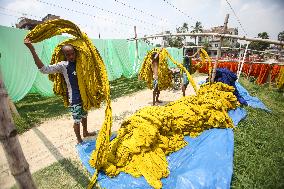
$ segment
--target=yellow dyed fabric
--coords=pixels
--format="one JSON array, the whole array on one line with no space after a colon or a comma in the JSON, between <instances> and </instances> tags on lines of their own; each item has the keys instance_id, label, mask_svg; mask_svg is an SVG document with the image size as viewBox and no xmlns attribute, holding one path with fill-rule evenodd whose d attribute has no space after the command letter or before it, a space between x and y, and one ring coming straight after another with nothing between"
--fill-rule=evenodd
<instances>
[{"instance_id":1,"label":"yellow dyed fabric","mask_svg":"<svg viewBox=\"0 0 284 189\"><path fill-rule=\"evenodd\" d=\"M187 143L184 139L185 134L195 138L205 130L212 128L233 128L233 123L226 111L236 108L238 104L237 98L233 94L234 88L222 83L215 83L211 85L207 84L203 84L195 96L188 96L164 106L152 106L143 108L127 119L123 121L119 130L116 138L110 142L107 158L102 167L106 174L112 177L116 176L121 172L125 172L136 177L144 176L148 183L154 188L162 188L161 178L165 178L170 174L168 168L168 163L165 156L184 147ZM94 163L101 160L96 157L91 155L90 165L96 167Z\"/></svg>"},{"instance_id":2,"label":"yellow dyed fabric","mask_svg":"<svg viewBox=\"0 0 284 189\"><path fill-rule=\"evenodd\" d=\"M155 49L150 50L145 57L141 68L139 72L139 77L143 80L147 82L147 85L149 89L153 89L153 77L152 64L152 60L151 58L154 52L159 53L159 57L158 76L158 86L159 90L164 90L170 87L171 87L172 81L172 75L167 63L169 58L175 65L176 65L184 72L185 72L189 80L195 91L196 92L197 92L197 88L190 74L184 67L181 63L179 63L173 59L173 58L166 49L159 50L158 48L153 48ZM211 60L207 53L204 49L201 49L200 54L202 60L202 64L198 64L195 68L198 69L204 64L206 63L206 59L207 59L209 66L209 74L211 73L212 69Z\"/></svg>"},{"instance_id":3,"label":"yellow dyed fabric","mask_svg":"<svg viewBox=\"0 0 284 189\"><path fill-rule=\"evenodd\" d=\"M157 48L153 48L155 49L150 50L145 57L141 68L139 72L139 76L141 79L146 81L147 83L148 88L151 89L153 88L153 79L152 62L152 58L153 53L159 53L158 75L158 89L160 90L164 90L170 87L172 83L172 75L170 69L168 68L167 57L167 51L166 49L162 49L161 51Z\"/></svg>"},{"instance_id":4,"label":"yellow dyed fabric","mask_svg":"<svg viewBox=\"0 0 284 189\"><path fill-rule=\"evenodd\" d=\"M200 51L200 55L202 62L202 63L199 68L206 63L206 59L207 59L209 66L208 64L208 69L209 73L208 74L211 78L212 68L212 64L211 60L209 56L205 50L201 48Z\"/></svg>"},{"instance_id":5,"label":"yellow dyed fabric","mask_svg":"<svg viewBox=\"0 0 284 189\"><path fill-rule=\"evenodd\" d=\"M277 83L276 81L277 85L277 88L280 89L284 88L284 67L282 66L280 70L279 75L277 79Z\"/></svg>"},{"instance_id":6,"label":"yellow dyed fabric","mask_svg":"<svg viewBox=\"0 0 284 189\"><path fill-rule=\"evenodd\" d=\"M62 46L67 44L71 44L75 48L76 54L76 70L78 79L78 83L82 100L84 110L89 110L93 107L98 108L103 100L106 100L106 97L109 96L109 85L106 71L105 66L101 57L98 51L86 34L80 31L80 30L76 25L71 22L66 20L59 19L57 20L51 20L39 25L29 32L26 38L29 38L32 42L36 43L60 34L65 33L71 34L75 38L68 39L58 45L54 50L50 64L55 64L59 62L64 60L64 56L61 50ZM50 74L49 77L54 83L54 88L53 86L54 93L62 96L64 100L64 103L67 107L69 104L67 93L67 88L63 76L60 72L55 74Z\"/></svg>"},{"instance_id":7,"label":"yellow dyed fabric","mask_svg":"<svg viewBox=\"0 0 284 189\"><path fill-rule=\"evenodd\" d=\"M89 110L92 108L98 108L103 100L106 100L105 119L97 139L96 147L97 151L94 152L92 156L99 160L92 163L99 171L102 166L106 164L107 160L108 149L110 138L112 119L112 114L110 96L110 88L106 70L104 63L98 51L86 34L80 31L80 30L76 25L71 22L66 20L59 19L57 20L51 20L37 26L25 36L33 42L39 42L41 41L63 33L67 33L73 35L74 37L59 44L54 50L50 64L55 64L65 59L64 56L60 48L66 44L70 44L75 48L76 54L76 70L81 97L84 110ZM63 97L65 106L69 105L67 94L67 88L62 73L58 73L56 74L50 74L49 77L54 83L53 89L55 94L61 95ZM95 174L92 179L89 188L95 183L97 174Z\"/></svg>"}]
</instances>

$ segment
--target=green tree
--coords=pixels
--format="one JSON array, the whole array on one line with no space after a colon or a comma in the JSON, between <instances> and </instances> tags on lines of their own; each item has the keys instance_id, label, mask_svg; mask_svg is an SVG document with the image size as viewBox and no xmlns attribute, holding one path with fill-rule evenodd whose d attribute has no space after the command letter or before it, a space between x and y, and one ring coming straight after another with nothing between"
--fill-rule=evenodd
<instances>
[{"instance_id":1,"label":"green tree","mask_svg":"<svg viewBox=\"0 0 284 189\"><path fill-rule=\"evenodd\" d=\"M194 26L191 26L192 30L191 29L191 33L198 33L203 31L203 27L201 23L202 22L197 21ZM195 43L196 45L196 41L197 37L195 36L194 35Z\"/></svg>"},{"instance_id":2,"label":"green tree","mask_svg":"<svg viewBox=\"0 0 284 189\"><path fill-rule=\"evenodd\" d=\"M206 38L203 44L205 50L208 51L208 48L213 46L210 44L210 43L207 38Z\"/></svg>"},{"instance_id":3,"label":"green tree","mask_svg":"<svg viewBox=\"0 0 284 189\"><path fill-rule=\"evenodd\" d=\"M185 36L170 36L163 39L167 42L168 46L172 47L176 47L179 48L183 47L185 38ZM181 27L176 28L176 32L179 33L185 33L189 31L188 25L187 23L183 23ZM165 33L169 34L171 33L167 32Z\"/></svg>"},{"instance_id":4,"label":"green tree","mask_svg":"<svg viewBox=\"0 0 284 189\"><path fill-rule=\"evenodd\" d=\"M253 41L255 42L251 42L249 46L250 49L256 50L263 51L269 47L269 43L265 42ZM269 36L267 32L263 32L258 34L258 38L267 39L269 39Z\"/></svg>"},{"instance_id":5,"label":"green tree","mask_svg":"<svg viewBox=\"0 0 284 189\"><path fill-rule=\"evenodd\" d=\"M284 31L283 31L279 33L278 36L278 40L280 41L284 41Z\"/></svg>"}]
</instances>

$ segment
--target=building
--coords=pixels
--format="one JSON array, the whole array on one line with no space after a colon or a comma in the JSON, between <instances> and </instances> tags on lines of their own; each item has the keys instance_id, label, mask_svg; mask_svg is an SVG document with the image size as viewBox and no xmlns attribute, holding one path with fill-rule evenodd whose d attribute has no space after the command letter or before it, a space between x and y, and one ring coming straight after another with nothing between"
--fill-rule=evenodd
<instances>
[{"instance_id":1,"label":"building","mask_svg":"<svg viewBox=\"0 0 284 189\"><path fill-rule=\"evenodd\" d=\"M39 24L49 20L59 19L60 17L55 15L49 14L46 16L41 20L36 20L23 17L21 18L20 19L19 23L17 24L16 25L17 28L31 30L36 26Z\"/></svg>"},{"instance_id":2,"label":"building","mask_svg":"<svg viewBox=\"0 0 284 189\"><path fill-rule=\"evenodd\" d=\"M208 52L209 56L213 56L213 57L217 55L217 51L220 43L220 37L208 36L200 37L199 35L197 42L198 40L198 45L205 46L209 47L208 48ZM223 43L222 47L226 47L223 49L233 48L237 47L237 39L227 38L226 37L223 41ZM223 27L225 26L218 26L210 29L204 29L202 33L222 33L223 31ZM234 35L238 35L238 29L236 28L227 28L227 30L226 34Z\"/></svg>"}]
</instances>

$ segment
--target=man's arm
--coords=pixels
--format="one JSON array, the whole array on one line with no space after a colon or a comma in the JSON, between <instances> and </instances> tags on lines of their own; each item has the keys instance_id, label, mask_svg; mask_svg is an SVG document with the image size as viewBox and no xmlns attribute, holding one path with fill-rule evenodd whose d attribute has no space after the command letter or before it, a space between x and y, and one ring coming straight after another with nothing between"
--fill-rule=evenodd
<instances>
[{"instance_id":1,"label":"man's arm","mask_svg":"<svg viewBox=\"0 0 284 189\"><path fill-rule=\"evenodd\" d=\"M191 56L188 57L192 58L195 57L200 51L200 49L198 49L196 53Z\"/></svg>"},{"instance_id":2,"label":"man's arm","mask_svg":"<svg viewBox=\"0 0 284 189\"><path fill-rule=\"evenodd\" d=\"M29 49L32 55L35 62L35 63L40 71L41 72L44 74L48 74L61 73L61 68L60 64L56 64L47 66L44 65L38 56L34 48L34 47L29 39L25 39L24 42L24 43Z\"/></svg>"},{"instance_id":3,"label":"man's arm","mask_svg":"<svg viewBox=\"0 0 284 189\"><path fill-rule=\"evenodd\" d=\"M38 69L41 69L44 65L42 62L39 58L34 48L34 47L31 42L27 37L25 40L24 38L24 43L29 49L32 55L36 65L37 65Z\"/></svg>"}]
</instances>

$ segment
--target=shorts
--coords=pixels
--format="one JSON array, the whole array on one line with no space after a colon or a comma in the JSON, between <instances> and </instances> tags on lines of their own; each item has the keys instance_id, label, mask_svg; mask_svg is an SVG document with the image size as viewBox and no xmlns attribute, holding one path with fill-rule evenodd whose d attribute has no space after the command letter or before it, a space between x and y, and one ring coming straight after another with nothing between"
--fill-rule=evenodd
<instances>
[{"instance_id":1,"label":"shorts","mask_svg":"<svg viewBox=\"0 0 284 189\"><path fill-rule=\"evenodd\" d=\"M183 85L186 86L189 84L189 81L187 76L186 73L183 73Z\"/></svg>"},{"instance_id":2,"label":"shorts","mask_svg":"<svg viewBox=\"0 0 284 189\"><path fill-rule=\"evenodd\" d=\"M69 108L72 114L72 115L74 122L75 123L77 124L81 122L82 120L82 118L86 118L88 113L85 111L84 110L81 104L72 104L74 105L70 105Z\"/></svg>"},{"instance_id":3,"label":"shorts","mask_svg":"<svg viewBox=\"0 0 284 189\"><path fill-rule=\"evenodd\" d=\"M157 89L158 87L158 79L153 79L153 89Z\"/></svg>"}]
</instances>

